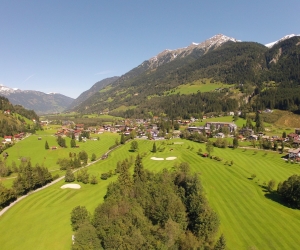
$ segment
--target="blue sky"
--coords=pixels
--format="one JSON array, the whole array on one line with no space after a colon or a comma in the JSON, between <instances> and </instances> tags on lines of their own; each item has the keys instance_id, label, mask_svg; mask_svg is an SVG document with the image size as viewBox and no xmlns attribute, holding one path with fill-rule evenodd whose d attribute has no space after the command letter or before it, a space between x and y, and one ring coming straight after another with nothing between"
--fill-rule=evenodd
<instances>
[{"instance_id":1,"label":"blue sky","mask_svg":"<svg viewBox=\"0 0 300 250\"><path fill-rule=\"evenodd\" d=\"M26 1L0 0L0 84L13 88L18 88L24 90L38 90L46 93L56 92L75 98L88 89L96 82L108 77L122 75L165 49L174 49L187 46L193 42L201 42L219 33L244 41L253 41L265 44L275 41L289 34L300 34L300 0L255 0L247 1L239 0L191 1L167 0L118 0L77 1L71 0L30 0Z\"/></svg>"}]
</instances>

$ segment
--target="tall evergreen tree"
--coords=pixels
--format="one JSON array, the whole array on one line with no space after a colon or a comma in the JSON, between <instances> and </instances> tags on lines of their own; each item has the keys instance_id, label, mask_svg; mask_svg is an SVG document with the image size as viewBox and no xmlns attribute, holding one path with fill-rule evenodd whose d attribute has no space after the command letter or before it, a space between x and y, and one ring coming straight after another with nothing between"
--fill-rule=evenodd
<instances>
[{"instance_id":1,"label":"tall evergreen tree","mask_svg":"<svg viewBox=\"0 0 300 250\"><path fill-rule=\"evenodd\" d=\"M77 147L76 146L76 140L75 139L71 139L70 144L71 148Z\"/></svg>"},{"instance_id":2,"label":"tall evergreen tree","mask_svg":"<svg viewBox=\"0 0 300 250\"><path fill-rule=\"evenodd\" d=\"M47 141L45 143L45 149L48 150L49 149L49 145Z\"/></svg>"},{"instance_id":3,"label":"tall evergreen tree","mask_svg":"<svg viewBox=\"0 0 300 250\"><path fill-rule=\"evenodd\" d=\"M153 144L152 152L155 153L157 152L157 149L155 141Z\"/></svg>"},{"instance_id":4,"label":"tall evergreen tree","mask_svg":"<svg viewBox=\"0 0 300 250\"><path fill-rule=\"evenodd\" d=\"M146 180L146 177L142 162L142 160L139 154L138 154L136 158L134 171L133 178L135 183L140 181L143 182Z\"/></svg>"},{"instance_id":5,"label":"tall evergreen tree","mask_svg":"<svg viewBox=\"0 0 300 250\"><path fill-rule=\"evenodd\" d=\"M222 234L216 243L215 247L214 245L214 250L225 250L226 248L226 241L224 235Z\"/></svg>"},{"instance_id":6,"label":"tall evergreen tree","mask_svg":"<svg viewBox=\"0 0 300 250\"><path fill-rule=\"evenodd\" d=\"M238 147L239 145L238 139L236 136L233 140L233 147L234 149Z\"/></svg>"},{"instance_id":7,"label":"tall evergreen tree","mask_svg":"<svg viewBox=\"0 0 300 250\"><path fill-rule=\"evenodd\" d=\"M255 127L257 132L262 132L266 129L264 129L264 125L262 117L260 113L258 112L256 113L255 122L256 122Z\"/></svg>"},{"instance_id":8,"label":"tall evergreen tree","mask_svg":"<svg viewBox=\"0 0 300 250\"><path fill-rule=\"evenodd\" d=\"M126 164L126 161L123 161L121 165L119 177L118 175L118 181L121 188L121 193L126 196L130 194L133 183L129 172L128 164Z\"/></svg>"},{"instance_id":9,"label":"tall evergreen tree","mask_svg":"<svg viewBox=\"0 0 300 250\"><path fill-rule=\"evenodd\" d=\"M121 135L120 144L125 144L126 139L125 141L125 135L122 133Z\"/></svg>"}]
</instances>

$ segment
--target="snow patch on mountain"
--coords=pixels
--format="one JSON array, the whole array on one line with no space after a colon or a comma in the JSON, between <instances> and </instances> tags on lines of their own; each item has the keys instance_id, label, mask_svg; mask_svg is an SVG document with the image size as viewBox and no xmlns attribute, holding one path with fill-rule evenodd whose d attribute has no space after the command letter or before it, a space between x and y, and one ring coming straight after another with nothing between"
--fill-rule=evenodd
<instances>
[{"instance_id":1,"label":"snow patch on mountain","mask_svg":"<svg viewBox=\"0 0 300 250\"><path fill-rule=\"evenodd\" d=\"M192 42L189 46L173 50L167 49L161 52L157 55L149 59L148 62L150 62L150 68L154 68L165 63L167 63L173 60L178 57L182 58L192 53L195 49L203 50L205 54L210 49L219 47L224 43L231 41L232 42L239 42L241 41L234 38L226 36L222 34L218 34L208 39L203 42L199 43Z\"/></svg>"},{"instance_id":2,"label":"snow patch on mountain","mask_svg":"<svg viewBox=\"0 0 300 250\"><path fill-rule=\"evenodd\" d=\"M0 93L13 93L19 89L16 88L10 88L1 84L0 85Z\"/></svg>"},{"instance_id":3,"label":"snow patch on mountain","mask_svg":"<svg viewBox=\"0 0 300 250\"><path fill-rule=\"evenodd\" d=\"M283 41L291 38L295 36L300 36L300 33L299 35L291 34L289 35L287 35L278 40L277 41L266 44L265 45L266 47L271 48L276 44Z\"/></svg>"}]
</instances>

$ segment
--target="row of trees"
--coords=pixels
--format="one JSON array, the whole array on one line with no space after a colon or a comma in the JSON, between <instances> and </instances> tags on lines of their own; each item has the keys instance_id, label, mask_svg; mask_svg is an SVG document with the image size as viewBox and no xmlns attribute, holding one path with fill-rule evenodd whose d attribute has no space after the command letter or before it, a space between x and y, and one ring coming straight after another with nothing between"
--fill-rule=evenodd
<instances>
[{"instance_id":1,"label":"row of trees","mask_svg":"<svg viewBox=\"0 0 300 250\"><path fill-rule=\"evenodd\" d=\"M46 167L41 166L38 164L34 167L32 166L30 161L27 161L25 165L20 166L18 169L18 176L14 179L13 184L11 189L5 188L0 182L0 208L7 206L19 196L24 195L31 191L41 187L52 181L54 177L51 174Z\"/></svg>"},{"instance_id":2,"label":"row of trees","mask_svg":"<svg viewBox=\"0 0 300 250\"><path fill-rule=\"evenodd\" d=\"M129 172L129 164L120 164L118 180L109 185L104 203L97 207L93 215L89 214L85 207L78 206L71 211L71 222L72 228L75 232L75 239L72 249L84 249L88 247L95 249L123 249L127 248L134 249L162 249L166 248L183 249L197 248L218 249L224 249L226 244L223 235L215 245L215 236L218 230L219 222L216 214L210 207L206 199L198 176L191 174L187 162L174 166L176 171L169 171L165 169L161 172L156 174L149 172L143 168L142 160L139 154L135 160L133 176Z\"/></svg>"},{"instance_id":3,"label":"row of trees","mask_svg":"<svg viewBox=\"0 0 300 250\"><path fill-rule=\"evenodd\" d=\"M65 158L59 158L56 163L60 166L60 170L74 169L79 168L82 166L86 165L88 160L88 156L87 152L83 150L78 153L78 155L75 153L70 152L69 155L69 159ZM93 154L91 159L92 161L96 160L96 156L97 155Z\"/></svg>"},{"instance_id":4,"label":"row of trees","mask_svg":"<svg viewBox=\"0 0 300 250\"><path fill-rule=\"evenodd\" d=\"M85 168L78 171L77 170L76 177L75 176L75 175L72 170L73 169L69 169L71 168L67 169L65 176L65 182L72 182L76 180L76 181L81 182L85 184L91 183L92 184L97 184L98 182L97 177L94 175L90 176L87 169Z\"/></svg>"}]
</instances>

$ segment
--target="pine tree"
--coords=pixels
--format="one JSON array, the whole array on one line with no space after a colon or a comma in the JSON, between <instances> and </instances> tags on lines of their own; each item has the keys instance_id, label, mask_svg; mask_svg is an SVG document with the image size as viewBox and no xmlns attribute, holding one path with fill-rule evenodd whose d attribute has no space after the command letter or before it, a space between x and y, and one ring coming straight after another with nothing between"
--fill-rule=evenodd
<instances>
[{"instance_id":1,"label":"pine tree","mask_svg":"<svg viewBox=\"0 0 300 250\"><path fill-rule=\"evenodd\" d=\"M222 234L218 240L215 246L214 245L214 250L225 250L226 248L226 241L224 235Z\"/></svg>"},{"instance_id":2,"label":"pine tree","mask_svg":"<svg viewBox=\"0 0 300 250\"><path fill-rule=\"evenodd\" d=\"M125 136L122 132L120 142L121 144L125 144Z\"/></svg>"},{"instance_id":3,"label":"pine tree","mask_svg":"<svg viewBox=\"0 0 300 250\"><path fill-rule=\"evenodd\" d=\"M49 145L47 141L45 143L45 149L48 150L49 149Z\"/></svg>"},{"instance_id":4,"label":"pine tree","mask_svg":"<svg viewBox=\"0 0 300 250\"><path fill-rule=\"evenodd\" d=\"M130 175L129 170L128 164L126 164L126 161L123 161L121 165L120 172L120 173L118 177L118 181L120 185L122 194L126 196L129 195L130 192L133 185L133 183Z\"/></svg>"},{"instance_id":5,"label":"pine tree","mask_svg":"<svg viewBox=\"0 0 300 250\"><path fill-rule=\"evenodd\" d=\"M258 111L256 114L256 116L255 121L256 123L255 127L257 132L262 132L266 129L264 129L264 124L262 119L261 114L260 115Z\"/></svg>"},{"instance_id":6,"label":"pine tree","mask_svg":"<svg viewBox=\"0 0 300 250\"><path fill-rule=\"evenodd\" d=\"M152 152L155 153L157 152L156 143L154 141L153 145Z\"/></svg>"},{"instance_id":7,"label":"pine tree","mask_svg":"<svg viewBox=\"0 0 300 250\"><path fill-rule=\"evenodd\" d=\"M239 143L238 140L239 139L235 137L233 140L233 147L234 149L238 147Z\"/></svg>"},{"instance_id":8,"label":"pine tree","mask_svg":"<svg viewBox=\"0 0 300 250\"><path fill-rule=\"evenodd\" d=\"M71 139L70 144L71 148L72 148L76 147L76 143L75 139Z\"/></svg>"},{"instance_id":9,"label":"pine tree","mask_svg":"<svg viewBox=\"0 0 300 250\"><path fill-rule=\"evenodd\" d=\"M134 171L133 178L135 183L139 181L144 182L146 179L145 172L143 167L142 160L139 154L138 154L136 158Z\"/></svg>"},{"instance_id":10,"label":"pine tree","mask_svg":"<svg viewBox=\"0 0 300 250\"><path fill-rule=\"evenodd\" d=\"M282 134L282 138L286 138L287 137L286 132L285 130Z\"/></svg>"}]
</instances>

